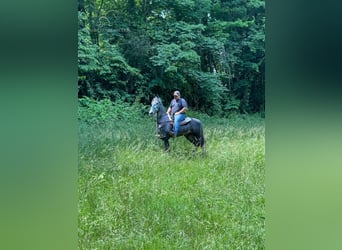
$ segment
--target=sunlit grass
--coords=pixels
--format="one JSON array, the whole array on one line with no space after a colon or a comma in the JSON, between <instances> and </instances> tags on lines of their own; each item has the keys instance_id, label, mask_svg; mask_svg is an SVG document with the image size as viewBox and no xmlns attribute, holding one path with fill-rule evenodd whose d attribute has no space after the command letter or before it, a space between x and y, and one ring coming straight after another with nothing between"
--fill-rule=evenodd
<instances>
[{"instance_id":1,"label":"sunlit grass","mask_svg":"<svg viewBox=\"0 0 342 250\"><path fill-rule=\"evenodd\" d=\"M264 198L265 188L265 153L264 120L255 116L244 116L230 119L202 120L207 143L204 156L200 150L192 153L193 147L185 138L170 139L171 152L163 153L163 142L155 138L155 127L154 120L150 119L128 124L121 122L109 123L99 127L80 124L79 171L79 249L264 249L265 237L265 202Z\"/></svg>"}]
</instances>

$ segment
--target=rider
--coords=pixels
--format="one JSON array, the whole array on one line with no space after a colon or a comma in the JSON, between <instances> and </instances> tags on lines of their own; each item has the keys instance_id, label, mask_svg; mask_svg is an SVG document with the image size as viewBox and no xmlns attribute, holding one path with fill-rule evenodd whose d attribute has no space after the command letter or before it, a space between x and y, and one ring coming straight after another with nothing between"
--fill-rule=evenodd
<instances>
[{"instance_id":1,"label":"rider","mask_svg":"<svg viewBox=\"0 0 342 250\"><path fill-rule=\"evenodd\" d=\"M172 136L176 137L178 133L181 121L182 121L185 119L187 108L188 110L188 105L185 99L181 98L180 92L177 90L173 92L174 99L172 99L169 107L168 108L167 113L169 116L171 112L171 117L174 118L174 135Z\"/></svg>"}]
</instances>

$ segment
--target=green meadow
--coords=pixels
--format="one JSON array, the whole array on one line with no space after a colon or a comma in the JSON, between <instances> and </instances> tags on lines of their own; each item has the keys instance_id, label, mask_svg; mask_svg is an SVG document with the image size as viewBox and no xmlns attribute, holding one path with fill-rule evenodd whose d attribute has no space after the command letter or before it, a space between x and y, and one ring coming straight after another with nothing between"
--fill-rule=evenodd
<instances>
[{"instance_id":1,"label":"green meadow","mask_svg":"<svg viewBox=\"0 0 342 250\"><path fill-rule=\"evenodd\" d=\"M78 230L78 241L79 249L264 249L265 241L265 128L264 119L257 115L234 115L228 118L214 118L198 113L188 114L202 120L206 142L205 154L200 150L193 151L194 146L183 137L170 140L170 152L163 152L163 142L155 137L156 129L155 118L142 115L132 118L127 110L127 116L106 117L100 121L79 119L79 127Z\"/></svg>"}]
</instances>

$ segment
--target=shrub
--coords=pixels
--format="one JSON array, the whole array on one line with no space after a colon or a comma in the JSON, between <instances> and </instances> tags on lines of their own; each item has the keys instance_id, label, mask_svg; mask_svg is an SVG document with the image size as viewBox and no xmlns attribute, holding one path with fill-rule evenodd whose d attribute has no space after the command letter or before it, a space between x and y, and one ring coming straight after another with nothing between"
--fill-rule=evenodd
<instances>
[{"instance_id":1,"label":"shrub","mask_svg":"<svg viewBox=\"0 0 342 250\"><path fill-rule=\"evenodd\" d=\"M78 120L84 122L93 124L104 123L109 121L126 120L137 120L141 119L144 111L145 111L145 107L141 105L137 104L131 104L124 102L120 100L113 102L109 99L96 100L88 97L84 97L79 99L78 112Z\"/></svg>"}]
</instances>

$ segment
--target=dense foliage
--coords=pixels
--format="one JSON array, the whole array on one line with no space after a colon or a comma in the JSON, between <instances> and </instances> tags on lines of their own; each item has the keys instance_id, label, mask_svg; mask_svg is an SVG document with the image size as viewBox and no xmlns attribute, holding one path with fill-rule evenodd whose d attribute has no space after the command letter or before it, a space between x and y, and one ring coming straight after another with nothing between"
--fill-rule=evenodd
<instances>
[{"instance_id":1,"label":"dense foliage","mask_svg":"<svg viewBox=\"0 0 342 250\"><path fill-rule=\"evenodd\" d=\"M158 94L165 100L170 100L173 89L179 89L192 108L211 114L223 115L231 112L264 112L265 30L265 2L261 0L118 0L78 0L79 17L78 48L78 75L79 97L88 97L96 99L108 98L114 102L121 100L128 103L138 103L147 104L153 95Z\"/></svg>"}]
</instances>

